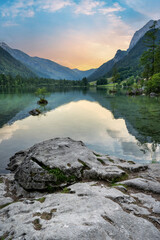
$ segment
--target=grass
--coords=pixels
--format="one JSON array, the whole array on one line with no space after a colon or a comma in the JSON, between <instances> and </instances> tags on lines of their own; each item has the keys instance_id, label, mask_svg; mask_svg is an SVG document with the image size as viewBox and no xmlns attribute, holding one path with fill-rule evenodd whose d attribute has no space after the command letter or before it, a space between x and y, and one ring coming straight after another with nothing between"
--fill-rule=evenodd
<instances>
[{"instance_id":1,"label":"grass","mask_svg":"<svg viewBox=\"0 0 160 240\"><path fill-rule=\"evenodd\" d=\"M78 162L84 166L84 168L89 170L90 168L85 162L79 159L78 158Z\"/></svg>"},{"instance_id":2,"label":"grass","mask_svg":"<svg viewBox=\"0 0 160 240\"><path fill-rule=\"evenodd\" d=\"M96 85L96 81L91 81L93 82L89 82L90 86L95 86Z\"/></svg>"},{"instance_id":3,"label":"grass","mask_svg":"<svg viewBox=\"0 0 160 240\"><path fill-rule=\"evenodd\" d=\"M61 193L70 193L70 191L71 189L66 187L64 188L63 189Z\"/></svg>"},{"instance_id":4,"label":"grass","mask_svg":"<svg viewBox=\"0 0 160 240\"><path fill-rule=\"evenodd\" d=\"M105 163L101 158L97 158L98 161L103 165L105 165Z\"/></svg>"},{"instance_id":5,"label":"grass","mask_svg":"<svg viewBox=\"0 0 160 240\"><path fill-rule=\"evenodd\" d=\"M4 178L0 177L0 183L3 183L3 179Z\"/></svg>"},{"instance_id":6,"label":"grass","mask_svg":"<svg viewBox=\"0 0 160 240\"><path fill-rule=\"evenodd\" d=\"M93 153L96 157L100 157L103 156L94 152Z\"/></svg>"},{"instance_id":7,"label":"grass","mask_svg":"<svg viewBox=\"0 0 160 240\"><path fill-rule=\"evenodd\" d=\"M9 203L5 203L7 204L0 205L0 209L6 208L5 207L10 205L11 204L15 202L11 202Z\"/></svg>"},{"instance_id":8,"label":"grass","mask_svg":"<svg viewBox=\"0 0 160 240\"><path fill-rule=\"evenodd\" d=\"M114 163L114 160L109 157L106 158L111 162Z\"/></svg>"},{"instance_id":9,"label":"grass","mask_svg":"<svg viewBox=\"0 0 160 240\"><path fill-rule=\"evenodd\" d=\"M54 168L52 169L46 166L43 166L43 170L44 169L50 174L51 174L56 177L56 183L58 184L66 182L72 182L76 180L76 176L72 175L68 176L61 170L58 168Z\"/></svg>"},{"instance_id":10,"label":"grass","mask_svg":"<svg viewBox=\"0 0 160 240\"><path fill-rule=\"evenodd\" d=\"M37 230L41 230L42 226L40 223L40 220L38 218L36 219L32 222L34 226L34 229Z\"/></svg>"},{"instance_id":11,"label":"grass","mask_svg":"<svg viewBox=\"0 0 160 240\"><path fill-rule=\"evenodd\" d=\"M0 236L0 240L4 240L9 236L9 232L7 232L2 235L4 236Z\"/></svg>"},{"instance_id":12,"label":"grass","mask_svg":"<svg viewBox=\"0 0 160 240\"><path fill-rule=\"evenodd\" d=\"M45 197L41 197L43 198L36 199L34 200L41 202L39 203L43 203L44 202L46 198Z\"/></svg>"},{"instance_id":13,"label":"grass","mask_svg":"<svg viewBox=\"0 0 160 240\"><path fill-rule=\"evenodd\" d=\"M118 182L123 181L128 179L128 174L126 173L121 176L117 177L116 177L112 179L111 184L114 184Z\"/></svg>"}]
</instances>

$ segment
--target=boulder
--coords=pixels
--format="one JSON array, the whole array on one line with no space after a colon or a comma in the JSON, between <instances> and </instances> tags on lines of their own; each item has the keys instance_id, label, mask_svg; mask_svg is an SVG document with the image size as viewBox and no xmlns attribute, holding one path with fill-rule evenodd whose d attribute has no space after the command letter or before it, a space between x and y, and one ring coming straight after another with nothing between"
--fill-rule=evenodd
<instances>
[{"instance_id":1,"label":"boulder","mask_svg":"<svg viewBox=\"0 0 160 240\"><path fill-rule=\"evenodd\" d=\"M135 240L160 240L160 221L159 182L160 164L156 164L147 166L109 156L99 154L90 150L80 141L75 141L69 138L55 138L35 145L27 150L16 153L10 160L9 168L13 173L1 176L0 181L0 239L25 240L31 240L42 239L73 240L77 239L86 240L113 240L126 240L130 239Z\"/></svg>"},{"instance_id":2,"label":"boulder","mask_svg":"<svg viewBox=\"0 0 160 240\"><path fill-rule=\"evenodd\" d=\"M62 186L84 179L113 181L116 179L124 179L127 175L124 170L120 168L115 164L106 156L101 158L93 152L86 147L83 142L79 141L75 141L69 138L55 138L35 145L27 150L16 153L10 160L8 169L15 172L15 178L20 185L25 189L30 190L46 190L53 191Z\"/></svg>"},{"instance_id":3,"label":"boulder","mask_svg":"<svg viewBox=\"0 0 160 240\"><path fill-rule=\"evenodd\" d=\"M96 182L85 182L72 185L68 193L61 192L44 195L43 198L23 199L20 201L14 202L0 210L0 238L13 239L11 240L24 239L29 240L42 239L46 240L50 239L65 240L73 240L77 239L86 240L113 240L111 239L120 240L152 240L150 239L159 240L160 238L160 233L156 226L152 223L154 215L153 217L150 213L150 219L148 216L149 213L142 208L132 204L134 200L127 202L124 209L120 203L116 202L115 198L127 199L124 194L116 189L100 185L96 185ZM135 215L140 212L147 214L145 218L139 215Z\"/></svg>"}]
</instances>

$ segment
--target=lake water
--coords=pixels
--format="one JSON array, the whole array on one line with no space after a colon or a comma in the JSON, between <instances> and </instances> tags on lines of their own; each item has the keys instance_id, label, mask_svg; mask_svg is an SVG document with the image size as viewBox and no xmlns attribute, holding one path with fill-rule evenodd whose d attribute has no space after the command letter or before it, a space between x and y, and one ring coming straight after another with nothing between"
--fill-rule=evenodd
<instances>
[{"instance_id":1,"label":"lake water","mask_svg":"<svg viewBox=\"0 0 160 240\"><path fill-rule=\"evenodd\" d=\"M88 90L76 90L51 92L47 99L49 103L45 108L42 107L43 114L38 116L30 116L28 112L33 109L39 107L37 104L37 97L32 93L0 93L0 172L5 174L7 165L11 156L18 151L26 149L34 144L51 138L60 137L70 137L76 140L81 140L91 149L100 153L106 154L128 160L132 160L139 163L160 162L160 99L156 98L150 98L145 96L131 97L119 94L115 95L109 95L106 90L97 91L95 88Z\"/></svg>"}]
</instances>

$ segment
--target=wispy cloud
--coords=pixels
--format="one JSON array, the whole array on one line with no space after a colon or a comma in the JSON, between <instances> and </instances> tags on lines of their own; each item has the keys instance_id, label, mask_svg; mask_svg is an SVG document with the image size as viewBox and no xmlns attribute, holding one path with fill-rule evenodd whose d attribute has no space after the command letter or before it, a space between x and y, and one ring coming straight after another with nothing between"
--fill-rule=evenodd
<instances>
[{"instance_id":1,"label":"wispy cloud","mask_svg":"<svg viewBox=\"0 0 160 240\"><path fill-rule=\"evenodd\" d=\"M29 0L18 0L13 2L12 4L8 6L5 3L1 9L1 16L4 17L10 17L14 18L18 16L23 17L27 17L29 18L34 16L36 11L40 11L55 12L67 6L69 6L73 4L74 3L70 0Z\"/></svg>"},{"instance_id":2,"label":"wispy cloud","mask_svg":"<svg viewBox=\"0 0 160 240\"><path fill-rule=\"evenodd\" d=\"M158 0L152 0L154 1L145 0L141 1L143 0L123 0L128 6L132 8L136 11L152 19L152 18L159 19L160 17L160 1Z\"/></svg>"},{"instance_id":3,"label":"wispy cloud","mask_svg":"<svg viewBox=\"0 0 160 240\"><path fill-rule=\"evenodd\" d=\"M34 12L33 8L34 2L33 0L27 0L29 1L25 0L19 0L14 2L12 2L14 3L8 6L4 4L2 8L1 9L1 16L4 17L10 17L14 18L18 16L25 17L32 17L34 16Z\"/></svg>"},{"instance_id":4,"label":"wispy cloud","mask_svg":"<svg viewBox=\"0 0 160 240\"><path fill-rule=\"evenodd\" d=\"M7 22L3 22L2 25L3 27L7 27L18 26L18 24L12 21L5 21Z\"/></svg>"},{"instance_id":5,"label":"wispy cloud","mask_svg":"<svg viewBox=\"0 0 160 240\"><path fill-rule=\"evenodd\" d=\"M66 7L70 6L73 12L76 14L92 15L96 13L107 14L113 12L123 11L124 9L117 3L115 3L111 6L106 6L106 2L101 0L81 0L78 4L76 1L72 0L20 0L15 0L17 1L13 1L11 5L4 4L2 8L1 9L1 16L4 17L10 17L14 18L18 16L25 18L29 18L34 16L37 11L55 12Z\"/></svg>"},{"instance_id":6,"label":"wispy cloud","mask_svg":"<svg viewBox=\"0 0 160 240\"><path fill-rule=\"evenodd\" d=\"M88 0L81 0L81 2L80 3L75 5L75 13L78 14L92 15L96 13L97 9L97 7L100 7L104 5L105 3L100 1Z\"/></svg>"},{"instance_id":7,"label":"wispy cloud","mask_svg":"<svg viewBox=\"0 0 160 240\"><path fill-rule=\"evenodd\" d=\"M42 0L38 0L35 2L38 6L39 10L42 10L50 12L55 12L65 7L70 6L74 3L70 0L44 0L46 1Z\"/></svg>"},{"instance_id":8,"label":"wispy cloud","mask_svg":"<svg viewBox=\"0 0 160 240\"><path fill-rule=\"evenodd\" d=\"M118 4L120 3L114 3L112 7L106 7L99 9L99 12L105 15L105 14L109 14L110 13L124 11L125 9Z\"/></svg>"}]
</instances>

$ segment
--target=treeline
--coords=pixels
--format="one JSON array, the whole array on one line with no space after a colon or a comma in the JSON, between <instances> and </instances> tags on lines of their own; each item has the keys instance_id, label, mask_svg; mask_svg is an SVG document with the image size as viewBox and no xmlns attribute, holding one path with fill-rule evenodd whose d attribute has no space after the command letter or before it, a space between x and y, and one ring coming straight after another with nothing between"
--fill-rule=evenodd
<instances>
[{"instance_id":1,"label":"treeline","mask_svg":"<svg viewBox=\"0 0 160 240\"><path fill-rule=\"evenodd\" d=\"M25 78L19 75L18 75L15 77L8 75L0 74L0 87L5 88L10 88L25 87L29 88L37 86L47 86L51 85L55 87L75 87L73 86L87 87L88 85L88 81L85 77L81 80L64 80L66 79L60 80L50 79L34 77L29 78Z\"/></svg>"}]
</instances>

